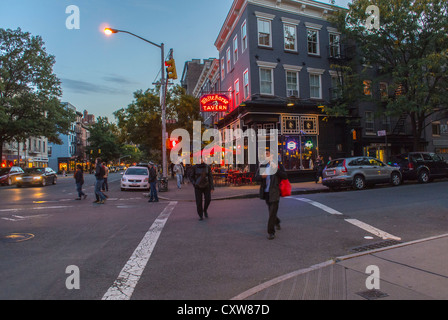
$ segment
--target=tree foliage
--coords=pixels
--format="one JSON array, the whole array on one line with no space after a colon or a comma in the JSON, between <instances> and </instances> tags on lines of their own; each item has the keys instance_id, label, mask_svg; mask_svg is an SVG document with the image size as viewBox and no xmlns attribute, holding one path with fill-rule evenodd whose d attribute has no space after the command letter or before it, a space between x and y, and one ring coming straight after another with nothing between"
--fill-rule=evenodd
<instances>
[{"instance_id":1,"label":"tree foliage","mask_svg":"<svg viewBox=\"0 0 448 320\"><path fill-rule=\"evenodd\" d=\"M71 124L75 119L75 115L72 111L62 107L59 98L61 94L60 81L53 72L53 66L55 62L54 56L50 55L45 51L44 42L40 36L33 36L27 32L22 32L20 28L13 30L0 28L0 152L1 154L3 142L22 141L32 136L46 136L50 142L61 143L59 133L68 133Z\"/></svg>"},{"instance_id":2,"label":"tree foliage","mask_svg":"<svg viewBox=\"0 0 448 320\"><path fill-rule=\"evenodd\" d=\"M349 11L340 11L336 18L338 29L349 39L355 42L362 56L364 64L380 69L380 73L374 81L379 81L383 79L392 81L390 86L391 92L400 91L399 95L389 95L384 111L387 115L397 115L406 114L410 117L414 136L414 148L418 149L418 142L421 137L428 118L434 116L444 117L448 108L448 36L448 2L444 0L401 0L397 1L383 0L355 0L349 7ZM366 25L367 18L366 9L369 5L376 5L379 9L380 27L369 29Z\"/></svg>"}]
</instances>

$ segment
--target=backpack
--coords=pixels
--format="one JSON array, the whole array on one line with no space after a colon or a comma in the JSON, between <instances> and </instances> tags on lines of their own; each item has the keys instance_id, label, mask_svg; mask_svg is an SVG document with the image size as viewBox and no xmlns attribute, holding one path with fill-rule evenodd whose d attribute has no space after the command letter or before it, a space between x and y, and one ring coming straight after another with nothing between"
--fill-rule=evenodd
<instances>
[{"instance_id":1,"label":"backpack","mask_svg":"<svg viewBox=\"0 0 448 320\"><path fill-rule=\"evenodd\" d=\"M198 181L197 186L199 188L204 189L209 187L208 170L208 166L205 166L204 170L202 170L200 177Z\"/></svg>"}]
</instances>

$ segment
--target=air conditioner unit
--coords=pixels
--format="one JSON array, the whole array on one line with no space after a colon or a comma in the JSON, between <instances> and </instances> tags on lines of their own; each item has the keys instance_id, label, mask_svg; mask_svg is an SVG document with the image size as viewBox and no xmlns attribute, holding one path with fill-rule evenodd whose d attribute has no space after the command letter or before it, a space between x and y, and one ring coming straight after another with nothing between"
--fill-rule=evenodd
<instances>
[{"instance_id":1,"label":"air conditioner unit","mask_svg":"<svg viewBox=\"0 0 448 320\"><path fill-rule=\"evenodd\" d=\"M288 88L287 93L287 97L298 97L299 93L298 95L298 90L289 90Z\"/></svg>"}]
</instances>

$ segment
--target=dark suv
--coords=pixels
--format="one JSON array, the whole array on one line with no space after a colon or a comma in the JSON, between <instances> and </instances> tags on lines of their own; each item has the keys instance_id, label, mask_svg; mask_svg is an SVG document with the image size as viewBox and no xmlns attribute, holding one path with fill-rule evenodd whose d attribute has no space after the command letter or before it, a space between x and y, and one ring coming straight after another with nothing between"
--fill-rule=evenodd
<instances>
[{"instance_id":1,"label":"dark suv","mask_svg":"<svg viewBox=\"0 0 448 320\"><path fill-rule=\"evenodd\" d=\"M426 183L435 178L441 178L448 177L448 162L443 159L440 155L428 152L409 152L398 156L392 161L392 165L399 166L402 174L403 180L417 180L421 183Z\"/></svg>"}]
</instances>

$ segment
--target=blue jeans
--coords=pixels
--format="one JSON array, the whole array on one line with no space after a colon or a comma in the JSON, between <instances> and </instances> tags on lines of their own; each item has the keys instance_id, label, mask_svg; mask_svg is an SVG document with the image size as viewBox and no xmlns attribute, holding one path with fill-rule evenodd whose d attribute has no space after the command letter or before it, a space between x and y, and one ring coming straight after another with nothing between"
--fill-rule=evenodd
<instances>
[{"instance_id":1,"label":"blue jeans","mask_svg":"<svg viewBox=\"0 0 448 320\"><path fill-rule=\"evenodd\" d=\"M181 187L181 184L183 179L182 178L182 174L176 174L177 180L177 186L180 190Z\"/></svg>"},{"instance_id":2,"label":"blue jeans","mask_svg":"<svg viewBox=\"0 0 448 320\"><path fill-rule=\"evenodd\" d=\"M153 181L155 182L150 182L150 200L156 201L160 200L158 198L157 191L156 187L157 181Z\"/></svg>"},{"instance_id":3,"label":"blue jeans","mask_svg":"<svg viewBox=\"0 0 448 320\"><path fill-rule=\"evenodd\" d=\"M97 200L105 200L106 198L104 194L101 191L102 186L104 182L104 179L97 179L95 183L95 194L97 198Z\"/></svg>"},{"instance_id":4,"label":"blue jeans","mask_svg":"<svg viewBox=\"0 0 448 320\"><path fill-rule=\"evenodd\" d=\"M82 190L82 185L84 184L80 183L76 183L76 188L78 193L78 197L80 198L84 195L85 195L83 191Z\"/></svg>"}]
</instances>

